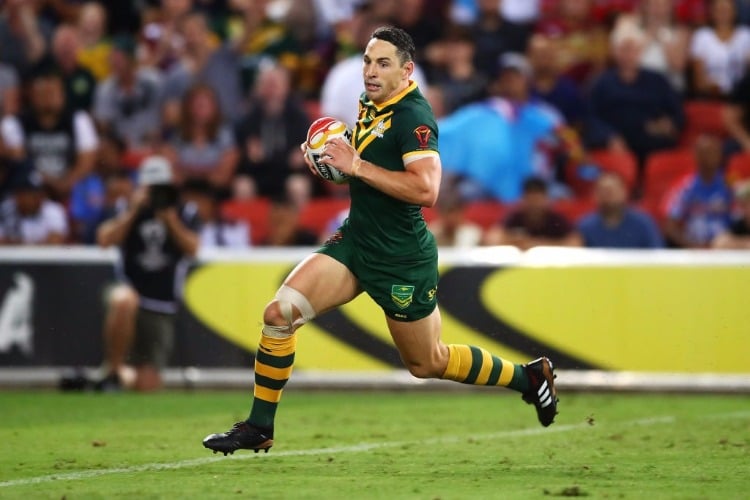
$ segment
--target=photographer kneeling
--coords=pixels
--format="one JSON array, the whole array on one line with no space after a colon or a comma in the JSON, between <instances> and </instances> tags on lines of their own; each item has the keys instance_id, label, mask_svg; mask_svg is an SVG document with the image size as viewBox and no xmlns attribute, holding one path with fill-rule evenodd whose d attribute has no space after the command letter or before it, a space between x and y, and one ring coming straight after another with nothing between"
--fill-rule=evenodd
<instances>
[{"instance_id":1,"label":"photographer kneeling","mask_svg":"<svg viewBox=\"0 0 750 500\"><path fill-rule=\"evenodd\" d=\"M160 371L167 363L171 354L174 337L174 319L177 308L176 290L181 289L190 258L196 255L199 244L197 215L193 205L180 206L177 187L173 183L173 170L167 159L159 156L152 156L145 159L139 168L138 187L127 206L100 226L97 232L97 242L104 247L118 245L121 255L116 270L118 281L107 293L107 311L103 328L104 339L105 375L95 386L96 390L109 391L125 387L146 391L158 389L162 384ZM126 361L133 366L134 370L127 370Z\"/></svg>"}]
</instances>

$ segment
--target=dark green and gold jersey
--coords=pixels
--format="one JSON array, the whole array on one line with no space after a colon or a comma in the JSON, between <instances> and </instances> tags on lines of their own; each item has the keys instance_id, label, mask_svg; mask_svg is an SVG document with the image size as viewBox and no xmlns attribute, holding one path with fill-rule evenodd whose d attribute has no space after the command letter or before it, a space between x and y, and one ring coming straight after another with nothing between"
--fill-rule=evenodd
<instances>
[{"instance_id":1,"label":"dark green and gold jersey","mask_svg":"<svg viewBox=\"0 0 750 500\"><path fill-rule=\"evenodd\" d=\"M379 105L374 104L363 93L359 105L359 117L353 132L352 143L363 159L385 169L402 172L409 162L429 156L437 156L438 128L430 106L413 81L409 87L391 99ZM362 250L373 253L384 260L413 257L418 258L426 252L435 252L434 238L428 230L419 205L407 203L394 198L357 179L351 179L350 184L351 206L347 230Z\"/></svg>"}]
</instances>

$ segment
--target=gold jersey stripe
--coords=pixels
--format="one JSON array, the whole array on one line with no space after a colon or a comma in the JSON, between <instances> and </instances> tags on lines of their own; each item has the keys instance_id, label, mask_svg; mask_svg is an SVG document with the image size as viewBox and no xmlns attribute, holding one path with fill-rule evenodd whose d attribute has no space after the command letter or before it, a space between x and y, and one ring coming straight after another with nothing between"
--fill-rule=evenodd
<instances>
[{"instance_id":1,"label":"gold jersey stripe","mask_svg":"<svg viewBox=\"0 0 750 500\"><path fill-rule=\"evenodd\" d=\"M412 162L421 159L431 157L439 157L439 152L432 150L428 150L424 151L415 151L404 154L402 158L404 165L407 165Z\"/></svg>"},{"instance_id":2,"label":"gold jersey stripe","mask_svg":"<svg viewBox=\"0 0 750 500\"><path fill-rule=\"evenodd\" d=\"M406 95L417 87L417 83L411 80L410 79L408 87L395 96L388 100L382 103L378 104L374 103L369 100L366 103L367 105L372 106L378 111L396 103L402 99Z\"/></svg>"}]
</instances>

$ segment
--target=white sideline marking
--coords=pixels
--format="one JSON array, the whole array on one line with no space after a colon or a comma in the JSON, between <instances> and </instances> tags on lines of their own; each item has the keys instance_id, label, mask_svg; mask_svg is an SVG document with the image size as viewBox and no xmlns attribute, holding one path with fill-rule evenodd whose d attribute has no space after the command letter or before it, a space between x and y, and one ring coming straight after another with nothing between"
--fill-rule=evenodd
<instances>
[{"instance_id":1,"label":"white sideline marking","mask_svg":"<svg viewBox=\"0 0 750 500\"><path fill-rule=\"evenodd\" d=\"M74 481L109 475L169 470L205 465L224 460L235 460L258 459L297 456L308 456L347 453L359 453L384 448L394 448L413 445L451 444L471 440L486 440L515 437L531 436L572 431L591 427L586 423L579 424L559 425L549 428L538 427L471 436L440 437L422 440L364 443L346 446L282 451L267 456L264 452L225 456L221 455L185 460L169 463L154 463L123 467L55 474L11 480L0 482L0 488L30 485L58 481ZM619 422L615 422L619 425L651 425L673 423L675 417L666 416Z\"/></svg>"}]
</instances>

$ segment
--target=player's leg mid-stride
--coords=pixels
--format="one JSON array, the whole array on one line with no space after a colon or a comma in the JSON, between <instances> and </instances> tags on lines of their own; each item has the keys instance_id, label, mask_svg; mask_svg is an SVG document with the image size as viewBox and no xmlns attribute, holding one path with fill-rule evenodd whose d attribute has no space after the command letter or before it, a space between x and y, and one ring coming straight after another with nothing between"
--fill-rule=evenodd
<instances>
[{"instance_id":1,"label":"player's leg mid-stride","mask_svg":"<svg viewBox=\"0 0 750 500\"><path fill-rule=\"evenodd\" d=\"M292 372L296 343L296 328L316 316L314 309L303 295L289 286L282 286L276 298L266 309L264 316L265 324L256 356L254 398L251 412L247 420L236 423L229 431L208 435L202 444L216 453L230 454L239 449L268 451L273 444L275 414L284 387ZM523 400L535 407L539 421L544 427L552 424L557 413L557 398L553 363L545 356L523 365L513 363L493 355L481 347L456 344L444 345L438 340L429 348L422 350L424 338L415 342L404 341L397 331L408 323L400 323L397 328L391 323L391 330L407 367L414 376L425 378L439 378L474 385L505 386L521 393ZM419 330L421 321L411 324ZM409 336L412 340L421 336Z\"/></svg>"}]
</instances>

